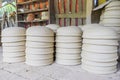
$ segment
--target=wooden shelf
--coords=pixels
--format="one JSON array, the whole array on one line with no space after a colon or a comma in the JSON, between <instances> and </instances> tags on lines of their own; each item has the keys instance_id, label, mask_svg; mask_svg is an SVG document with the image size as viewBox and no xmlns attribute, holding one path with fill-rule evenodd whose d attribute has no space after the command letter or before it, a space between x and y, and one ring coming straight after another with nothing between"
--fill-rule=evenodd
<instances>
[{"instance_id":1,"label":"wooden shelf","mask_svg":"<svg viewBox=\"0 0 120 80\"><path fill-rule=\"evenodd\" d=\"M33 10L29 11L23 12L18 12L18 14L24 14L33 13L37 12L48 11L48 8L44 8L46 9L41 9L35 10L31 11Z\"/></svg>"},{"instance_id":2,"label":"wooden shelf","mask_svg":"<svg viewBox=\"0 0 120 80\"><path fill-rule=\"evenodd\" d=\"M23 5L28 4L39 1L41 0L33 0L31 1L24 2L20 3L17 3L17 5Z\"/></svg>"},{"instance_id":3,"label":"wooden shelf","mask_svg":"<svg viewBox=\"0 0 120 80\"><path fill-rule=\"evenodd\" d=\"M25 23L31 23L40 22L49 21L47 20L36 20L32 21L18 21L16 22Z\"/></svg>"}]
</instances>

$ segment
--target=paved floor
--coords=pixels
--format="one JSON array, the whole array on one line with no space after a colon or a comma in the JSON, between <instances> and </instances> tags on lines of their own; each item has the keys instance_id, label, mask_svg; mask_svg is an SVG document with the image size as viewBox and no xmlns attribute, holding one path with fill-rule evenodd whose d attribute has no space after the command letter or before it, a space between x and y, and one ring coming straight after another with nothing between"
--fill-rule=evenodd
<instances>
[{"instance_id":1,"label":"paved floor","mask_svg":"<svg viewBox=\"0 0 120 80\"><path fill-rule=\"evenodd\" d=\"M29 66L24 63L16 63L12 64L4 63L2 61L2 50L0 47L0 80L120 80L120 70L116 73L108 75L96 75L91 73L85 72L87 71L82 70L80 65L78 66L67 66L59 65L55 63L49 66L39 67L33 67Z\"/></svg>"}]
</instances>

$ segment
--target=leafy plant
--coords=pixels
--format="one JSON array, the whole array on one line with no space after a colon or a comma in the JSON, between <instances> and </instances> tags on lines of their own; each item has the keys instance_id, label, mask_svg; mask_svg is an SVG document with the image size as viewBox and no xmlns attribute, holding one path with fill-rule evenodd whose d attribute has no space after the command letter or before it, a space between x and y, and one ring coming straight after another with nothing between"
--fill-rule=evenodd
<instances>
[{"instance_id":1,"label":"leafy plant","mask_svg":"<svg viewBox=\"0 0 120 80\"><path fill-rule=\"evenodd\" d=\"M15 2L11 3L9 3L4 6L0 8L0 16L1 16L5 13L3 12L7 12L7 15L13 12L14 10L16 12Z\"/></svg>"}]
</instances>

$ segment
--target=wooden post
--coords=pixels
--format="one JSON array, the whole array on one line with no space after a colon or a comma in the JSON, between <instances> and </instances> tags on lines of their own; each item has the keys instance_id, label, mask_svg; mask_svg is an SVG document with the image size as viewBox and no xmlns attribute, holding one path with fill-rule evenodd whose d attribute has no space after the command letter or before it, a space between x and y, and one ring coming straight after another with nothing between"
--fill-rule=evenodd
<instances>
[{"instance_id":1,"label":"wooden post","mask_svg":"<svg viewBox=\"0 0 120 80\"><path fill-rule=\"evenodd\" d=\"M91 24L91 17L93 5L93 0L87 0L86 11L86 24Z\"/></svg>"}]
</instances>

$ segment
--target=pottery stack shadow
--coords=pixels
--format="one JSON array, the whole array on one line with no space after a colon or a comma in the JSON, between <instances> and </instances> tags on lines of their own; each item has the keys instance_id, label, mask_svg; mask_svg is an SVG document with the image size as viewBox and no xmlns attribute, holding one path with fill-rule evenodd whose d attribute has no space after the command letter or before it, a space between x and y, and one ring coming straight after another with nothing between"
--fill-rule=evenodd
<instances>
[{"instance_id":1,"label":"pottery stack shadow","mask_svg":"<svg viewBox=\"0 0 120 80\"><path fill-rule=\"evenodd\" d=\"M105 11L102 13L101 18L100 24L105 25L103 26L108 27L116 30L118 33L120 35L120 5L120 1L114 0L112 2L108 4L105 8ZM119 57L120 55L120 37L119 35L119 48L118 53L119 51ZM120 59L119 58L119 60L120 60Z\"/></svg>"},{"instance_id":2,"label":"pottery stack shadow","mask_svg":"<svg viewBox=\"0 0 120 80\"><path fill-rule=\"evenodd\" d=\"M72 26L68 27L62 27L57 30L56 37L56 63L64 65L77 65L81 63L81 55L80 57L81 52L82 38L82 32L80 28Z\"/></svg>"},{"instance_id":3,"label":"pottery stack shadow","mask_svg":"<svg viewBox=\"0 0 120 80\"><path fill-rule=\"evenodd\" d=\"M97 74L108 74L113 73L117 71L117 62L118 56L117 52L118 44L118 35L115 30L107 28L103 28L104 27L100 28L96 28L88 29L83 32L83 43L81 57L82 55L82 68L87 71L90 72Z\"/></svg>"},{"instance_id":4,"label":"pottery stack shadow","mask_svg":"<svg viewBox=\"0 0 120 80\"><path fill-rule=\"evenodd\" d=\"M33 66L43 66L48 65L53 63L53 61L54 55L53 57L54 49L54 32L50 29L46 27L40 26L35 26L28 28L26 32L27 37L26 40L26 64Z\"/></svg>"},{"instance_id":5,"label":"pottery stack shadow","mask_svg":"<svg viewBox=\"0 0 120 80\"><path fill-rule=\"evenodd\" d=\"M21 62L25 61L25 32L26 32L25 28L17 27L11 27L9 28L5 28L2 32L2 40L3 54L3 62L7 62L11 63L16 62Z\"/></svg>"}]
</instances>

